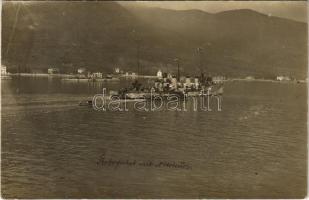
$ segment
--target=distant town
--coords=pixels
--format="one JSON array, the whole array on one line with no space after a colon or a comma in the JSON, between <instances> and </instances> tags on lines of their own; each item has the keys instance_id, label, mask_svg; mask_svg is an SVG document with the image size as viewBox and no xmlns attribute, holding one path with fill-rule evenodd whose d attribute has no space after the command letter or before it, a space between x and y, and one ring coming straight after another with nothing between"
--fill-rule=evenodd
<instances>
[{"instance_id":1,"label":"distant town","mask_svg":"<svg viewBox=\"0 0 309 200\"><path fill-rule=\"evenodd\" d=\"M105 74L101 72L91 72L85 67L81 67L76 70L75 73L61 73L59 68L53 67L47 69L45 74L43 70L28 72L18 73L11 73L7 71L7 67L5 65L1 65L1 79L10 79L14 76L28 76L45 77L43 76L50 77L62 77L64 81L69 81L78 80L82 81L111 80L119 80L120 77L127 78L155 78L153 79L160 78L167 78L171 79L177 77L171 73L163 72L160 68L156 74L151 75L147 75L139 74L133 71L125 71L118 67L114 67L113 73L109 73ZM227 81L267 81L290 82L294 82L299 83L308 82L308 77L304 80L298 80L289 76L283 75L279 75L271 79L256 78L253 76L248 76L241 78L229 78L225 76L219 76L221 75L217 76L206 77L210 80L215 83L219 83ZM184 76L179 76L179 78L182 82L189 78L193 82L196 77Z\"/></svg>"}]
</instances>

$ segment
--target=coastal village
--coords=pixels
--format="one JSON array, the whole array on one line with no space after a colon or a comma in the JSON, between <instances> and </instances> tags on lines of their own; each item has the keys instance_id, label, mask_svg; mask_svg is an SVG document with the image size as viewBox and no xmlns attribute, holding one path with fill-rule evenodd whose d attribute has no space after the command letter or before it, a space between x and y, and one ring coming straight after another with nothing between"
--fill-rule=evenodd
<instances>
[{"instance_id":1,"label":"coastal village","mask_svg":"<svg viewBox=\"0 0 309 200\"><path fill-rule=\"evenodd\" d=\"M243 78L228 78L224 76L211 76L202 72L193 76L185 75L180 74L179 65L177 69L176 74L158 69L156 73L152 75L145 75L130 71L125 71L119 67L114 67L113 72L104 74L103 72L97 71L92 72L85 67L81 67L76 69L75 73L63 74L59 68L53 67L48 68L46 73L8 73L6 66L2 65L1 68L1 79L11 79L15 76L44 77L57 77L66 82L93 82L120 81L120 79L130 79L131 85L124 88L121 88L117 91L110 91L111 96L115 95L125 99L141 99L148 98L150 94L155 93L162 97L167 97L172 94L174 94L182 98L188 97L209 95L213 96L222 95L224 82L229 81L266 81L291 83L305 83L309 80L297 80L288 76L284 76L280 75L271 80L267 79L257 79L253 76L247 76ZM81 102L82 105L88 105L92 104L91 100L86 102ZM147 84L140 79L148 79ZM205 95L204 90L209 93Z\"/></svg>"},{"instance_id":2,"label":"coastal village","mask_svg":"<svg viewBox=\"0 0 309 200\"><path fill-rule=\"evenodd\" d=\"M167 78L173 82L174 84L176 76L170 73L164 72L160 69L158 70L156 74L150 75L143 75L133 71L125 71L117 67L114 68L113 73L105 74L102 72L91 72L85 67L81 67L76 69L75 73L69 73L65 74L61 73L59 68L53 67L48 68L46 71L42 70L32 70L31 72L13 73L8 72L7 66L1 64L1 79L10 79L14 76L35 76L40 77L49 76L62 77L66 81L72 81L76 80L83 81L91 81L114 80L119 80L120 77L126 78L130 78L134 79L139 78L156 78L160 79ZM219 75L218 76L204 77L210 81L214 83L221 83L225 81L268 81L291 82L295 82L299 83L304 82L308 82L308 78L305 80L298 80L290 76L284 75L280 75L276 76L272 79L255 78L254 76L248 76L241 78L229 78L225 76ZM196 77L184 76L180 76L179 81L184 83L195 82L197 81Z\"/></svg>"}]
</instances>

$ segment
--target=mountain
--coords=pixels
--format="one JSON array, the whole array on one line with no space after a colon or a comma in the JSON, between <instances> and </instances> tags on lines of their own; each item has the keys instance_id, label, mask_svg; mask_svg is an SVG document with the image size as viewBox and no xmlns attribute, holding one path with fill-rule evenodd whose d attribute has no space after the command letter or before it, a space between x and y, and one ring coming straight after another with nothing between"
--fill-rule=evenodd
<instances>
[{"instance_id":1,"label":"mountain","mask_svg":"<svg viewBox=\"0 0 309 200\"><path fill-rule=\"evenodd\" d=\"M163 69L176 70L174 58L180 58L181 74L190 74L199 73L201 69L208 74L221 74L233 77L242 77L250 75L268 78L281 74L299 78L305 78L307 74L307 24L277 17L272 17L250 10L235 10L212 14L197 10L190 10L180 11L156 8L134 7L125 7L115 2L53 2L4 3L2 8L2 62L7 65L10 72L18 68L45 69L52 66L61 68L63 72L70 72L83 65L92 71L111 72L115 66L119 66L125 70L132 70L137 71L137 57L139 57L141 68L141 73L152 74L159 68ZM198 46L202 49L199 54L197 50Z\"/></svg>"},{"instance_id":2,"label":"mountain","mask_svg":"<svg viewBox=\"0 0 309 200\"><path fill-rule=\"evenodd\" d=\"M3 24L2 44L3 48L3 60L13 65L28 65L32 67L45 68L52 66L65 68L85 66L90 66L94 68L104 67L104 64L114 62L115 55L121 55L126 52L126 47L134 45L127 38L126 34L133 30L136 23L130 13L117 4L112 2L99 3L73 2L36 2L34 3L15 4L5 3L3 6L2 20ZM14 20L19 6L18 20L16 24L16 30L14 34L13 30ZM6 53L10 39L12 40L9 49L9 53Z\"/></svg>"},{"instance_id":3,"label":"mountain","mask_svg":"<svg viewBox=\"0 0 309 200\"><path fill-rule=\"evenodd\" d=\"M205 70L214 73L225 73L230 76L236 76L252 75L262 77L271 77L277 74L284 74L299 77L305 77L307 68L307 24L277 17L272 17L247 9L235 10L222 12L215 14L211 14L196 10L191 10L179 11L156 8L151 8L131 7L132 12L138 18L158 29L172 32L180 36L185 37L187 41L190 41L190 48L203 47L203 61Z\"/></svg>"}]
</instances>

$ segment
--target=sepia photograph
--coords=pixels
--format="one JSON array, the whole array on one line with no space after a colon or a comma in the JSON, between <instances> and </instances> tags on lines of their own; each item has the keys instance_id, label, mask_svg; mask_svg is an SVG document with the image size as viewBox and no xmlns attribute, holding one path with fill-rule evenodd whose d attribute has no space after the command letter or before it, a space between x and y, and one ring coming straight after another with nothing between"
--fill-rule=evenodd
<instances>
[{"instance_id":1,"label":"sepia photograph","mask_svg":"<svg viewBox=\"0 0 309 200\"><path fill-rule=\"evenodd\" d=\"M307 1L65 1L4 1L1 6L1 198L6 199L303 199L307 197L308 174L308 30Z\"/></svg>"}]
</instances>

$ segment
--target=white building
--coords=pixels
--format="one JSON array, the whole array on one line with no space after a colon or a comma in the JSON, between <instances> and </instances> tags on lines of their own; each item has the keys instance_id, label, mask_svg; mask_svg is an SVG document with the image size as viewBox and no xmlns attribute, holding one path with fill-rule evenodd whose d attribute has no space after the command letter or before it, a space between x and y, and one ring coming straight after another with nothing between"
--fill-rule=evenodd
<instances>
[{"instance_id":1,"label":"white building","mask_svg":"<svg viewBox=\"0 0 309 200\"><path fill-rule=\"evenodd\" d=\"M1 65L1 75L7 75L7 67L3 65Z\"/></svg>"},{"instance_id":2,"label":"white building","mask_svg":"<svg viewBox=\"0 0 309 200\"><path fill-rule=\"evenodd\" d=\"M100 72L95 72L97 73L92 73L91 77L94 78L103 78L103 74Z\"/></svg>"},{"instance_id":3,"label":"white building","mask_svg":"<svg viewBox=\"0 0 309 200\"><path fill-rule=\"evenodd\" d=\"M120 68L116 67L115 70L114 70L116 74L119 74L120 72Z\"/></svg>"},{"instance_id":4,"label":"white building","mask_svg":"<svg viewBox=\"0 0 309 200\"><path fill-rule=\"evenodd\" d=\"M281 81L290 81L291 80L290 77L286 76L277 76L276 80Z\"/></svg>"},{"instance_id":5,"label":"white building","mask_svg":"<svg viewBox=\"0 0 309 200\"><path fill-rule=\"evenodd\" d=\"M168 73L167 76L168 79L172 79L173 77L171 73Z\"/></svg>"},{"instance_id":6,"label":"white building","mask_svg":"<svg viewBox=\"0 0 309 200\"><path fill-rule=\"evenodd\" d=\"M184 85L186 87L191 87L192 85L191 78L190 77L186 77Z\"/></svg>"},{"instance_id":7,"label":"white building","mask_svg":"<svg viewBox=\"0 0 309 200\"><path fill-rule=\"evenodd\" d=\"M225 77L223 76L214 76L213 78L212 76L212 81L215 83L222 83L225 79ZM246 79L248 78L247 76Z\"/></svg>"},{"instance_id":8,"label":"white building","mask_svg":"<svg viewBox=\"0 0 309 200\"><path fill-rule=\"evenodd\" d=\"M172 78L171 81L171 88L172 88L176 89L177 87L177 78Z\"/></svg>"},{"instance_id":9,"label":"white building","mask_svg":"<svg viewBox=\"0 0 309 200\"><path fill-rule=\"evenodd\" d=\"M200 84L199 83L199 79L198 78L194 78L194 86L197 90L198 89Z\"/></svg>"},{"instance_id":10,"label":"white building","mask_svg":"<svg viewBox=\"0 0 309 200\"><path fill-rule=\"evenodd\" d=\"M163 75L161 70L158 70L157 75L158 78L162 78Z\"/></svg>"},{"instance_id":11,"label":"white building","mask_svg":"<svg viewBox=\"0 0 309 200\"><path fill-rule=\"evenodd\" d=\"M77 73L80 74L84 74L86 72L86 68L78 68Z\"/></svg>"},{"instance_id":12,"label":"white building","mask_svg":"<svg viewBox=\"0 0 309 200\"><path fill-rule=\"evenodd\" d=\"M59 69L57 68L49 68L48 70L48 74L58 74L59 73Z\"/></svg>"},{"instance_id":13,"label":"white building","mask_svg":"<svg viewBox=\"0 0 309 200\"><path fill-rule=\"evenodd\" d=\"M248 76L244 78L247 80L252 80L256 79L252 76Z\"/></svg>"}]
</instances>

